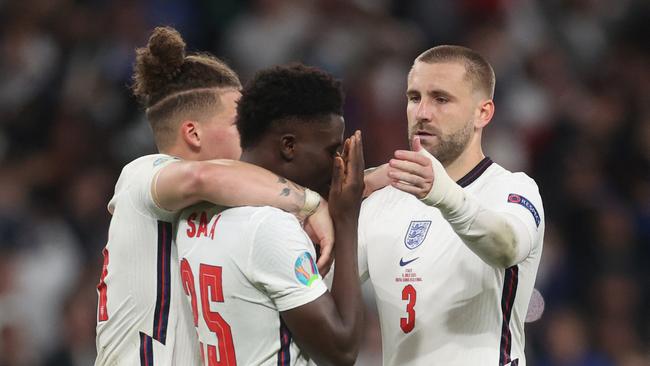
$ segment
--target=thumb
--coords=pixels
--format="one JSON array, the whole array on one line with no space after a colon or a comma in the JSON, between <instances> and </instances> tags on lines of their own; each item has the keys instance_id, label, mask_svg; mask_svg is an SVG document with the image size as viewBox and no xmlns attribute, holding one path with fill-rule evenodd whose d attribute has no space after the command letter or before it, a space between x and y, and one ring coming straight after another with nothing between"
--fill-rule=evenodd
<instances>
[{"instance_id":1,"label":"thumb","mask_svg":"<svg viewBox=\"0 0 650 366\"><path fill-rule=\"evenodd\" d=\"M419 136L417 136L417 135L413 137L411 146L413 151L417 152L421 150L422 148Z\"/></svg>"}]
</instances>

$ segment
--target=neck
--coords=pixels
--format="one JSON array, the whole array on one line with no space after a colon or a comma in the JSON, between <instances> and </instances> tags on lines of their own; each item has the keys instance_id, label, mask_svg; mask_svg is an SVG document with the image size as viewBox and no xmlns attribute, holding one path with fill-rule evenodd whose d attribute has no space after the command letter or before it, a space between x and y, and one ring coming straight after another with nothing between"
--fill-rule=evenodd
<instances>
[{"instance_id":1,"label":"neck","mask_svg":"<svg viewBox=\"0 0 650 366\"><path fill-rule=\"evenodd\" d=\"M477 135L475 134L474 138L470 143L465 151L457 158L453 161L445 165L445 169L451 178L455 181L457 181L463 177L481 162L485 157L480 144L480 138L476 139Z\"/></svg>"},{"instance_id":2,"label":"neck","mask_svg":"<svg viewBox=\"0 0 650 366\"><path fill-rule=\"evenodd\" d=\"M247 150L243 150L240 159L240 161L242 161L256 165L261 166L262 164L262 159L254 152L256 151Z\"/></svg>"}]
</instances>

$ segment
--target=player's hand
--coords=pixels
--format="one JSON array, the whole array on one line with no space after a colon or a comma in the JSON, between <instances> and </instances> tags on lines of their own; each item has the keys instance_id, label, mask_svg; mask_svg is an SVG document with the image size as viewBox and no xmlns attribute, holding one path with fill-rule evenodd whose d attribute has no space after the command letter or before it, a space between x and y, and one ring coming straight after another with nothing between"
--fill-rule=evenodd
<instances>
[{"instance_id":1,"label":"player's hand","mask_svg":"<svg viewBox=\"0 0 650 366\"><path fill-rule=\"evenodd\" d=\"M392 186L403 191L414 195L419 199L423 199L431 191L434 180L434 176L432 162L430 158L419 152L422 150L419 137L415 136L412 142L412 147L413 151L403 150L397 150L394 154L394 159L390 160L389 165L388 176L390 177Z\"/></svg>"},{"instance_id":2,"label":"player's hand","mask_svg":"<svg viewBox=\"0 0 650 366\"><path fill-rule=\"evenodd\" d=\"M388 177L389 165L387 164L383 164L378 167L371 169L366 169L364 176L364 182L365 186L363 194L364 198L368 196L375 191L383 188L391 184L391 180L389 176Z\"/></svg>"},{"instance_id":3,"label":"player's hand","mask_svg":"<svg viewBox=\"0 0 650 366\"><path fill-rule=\"evenodd\" d=\"M361 131L357 131L345 141L342 155L335 158L334 162L331 186L329 196L329 208L334 222L348 221L352 220L356 224L358 218L364 186L364 177L363 173L364 165L363 149L361 135Z\"/></svg>"},{"instance_id":4,"label":"player's hand","mask_svg":"<svg viewBox=\"0 0 650 366\"><path fill-rule=\"evenodd\" d=\"M324 277L329 271L334 259L333 255L334 241L334 228L327 201L321 198L320 204L315 213L311 215L305 220L304 229L314 244L318 246L319 251L319 255L317 260L317 264L320 274Z\"/></svg>"}]
</instances>

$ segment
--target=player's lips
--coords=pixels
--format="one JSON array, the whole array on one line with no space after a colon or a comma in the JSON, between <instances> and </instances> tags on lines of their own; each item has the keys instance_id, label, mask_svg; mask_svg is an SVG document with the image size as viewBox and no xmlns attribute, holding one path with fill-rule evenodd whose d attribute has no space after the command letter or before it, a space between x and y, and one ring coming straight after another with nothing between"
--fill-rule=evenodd
<instances>
[{"instance_id":1,"label":"player's lips","mask_svg":"<svg viewBox=\"0 0 650 366\"><path fill-rule=\"evenodd\" d=\"M422 130L416 130L414 135L426 137L427 136L434 136L438 135L436 133L432 131Z\"/></svg>"},{"instance_id":2,"label":"player's lips","mask_svg":"<svg viewBox=\"0 0 650 366\"><path fill-rule=\"evenodd\" d=\"M415 135L419 137L421 141L424 141L434 139L437 137L437 134L432 132L426 131L416 131Z\"/></svg>"}]
</instances>

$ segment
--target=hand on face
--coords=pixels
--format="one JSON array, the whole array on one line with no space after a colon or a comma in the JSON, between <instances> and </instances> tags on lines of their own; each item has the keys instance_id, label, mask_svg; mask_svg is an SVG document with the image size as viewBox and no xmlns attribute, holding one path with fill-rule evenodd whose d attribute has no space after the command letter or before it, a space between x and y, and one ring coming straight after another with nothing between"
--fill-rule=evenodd
<instances>
[{"instance_id":1,"label":"hand on face","mask_svg":"<svg viewBox=\"0 0 650 366\"><path fill-rule=\"evenodd\" d=\"M390 160L388 174L391 179L391 185L396 188L405 192L412 194L419 199L425 198L433 186L434 178L432 163L430 158L421 153L422 148L419 136L415 135L412 140L412 151L404 150L397 150L394 154L395 158Z\"/></svg>"},{"instance_id":2,"label":"hand on face","mask_svg":"<svg viewBox=\"0 0 650 366\"><path fill-rule=\"evenodd\" d=\"M354 220L358 219L364 186L364 161L361 135L361 131L357 131L345 141L342 156L337 156L334 161L332 180L329 196L329 206L331 215L335 222L339 220Z\"/></svg>"}]
</instances>

